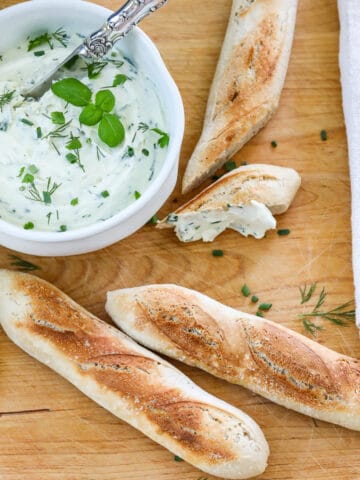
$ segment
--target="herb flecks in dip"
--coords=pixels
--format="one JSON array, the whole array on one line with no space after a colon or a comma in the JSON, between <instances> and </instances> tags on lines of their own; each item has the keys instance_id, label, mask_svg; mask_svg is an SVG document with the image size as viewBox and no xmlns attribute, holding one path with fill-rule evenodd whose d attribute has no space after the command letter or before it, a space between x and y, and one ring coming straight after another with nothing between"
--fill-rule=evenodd
<instances>
[{"instance_id":1,"label":"herb flecks in dip","mask_svg":"<svg viewBox=\"0 0 360 480\"><path fill-rule=\"evenodd\" d=\"M77 35L69 35L60 27L55 33L48 32L29 39L17 48L1 53L0 76L0 218L25 229L60 233L104 221L138 200L157 175L163 163L169 142L165 118L155 86L142 70L141 66L116 49L100 62L87 65L80 59L76 59L61 72L59 79L40 100L25 100L21 94L55 65L64 59L80 40ZM60 94L64 86L68 86L64 95ZM85 95L79 102L75 99L80 95ZM72 80L61 84L64 78Z\"/></svg>"}]
</instances>

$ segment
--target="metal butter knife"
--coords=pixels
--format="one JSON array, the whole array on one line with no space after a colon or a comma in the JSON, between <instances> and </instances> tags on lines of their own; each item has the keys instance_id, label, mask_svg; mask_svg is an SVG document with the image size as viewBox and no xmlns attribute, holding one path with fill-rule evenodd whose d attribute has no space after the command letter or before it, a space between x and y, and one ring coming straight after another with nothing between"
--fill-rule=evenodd
<instances>
[{"instance_id":1,"label":"metal butter knife","mask_svg":"<svg viewBox=\"0 0 360 480\"><path fill-rule=\"evenodd\" d=\"M115 43L126 36L140 21L166 4L168 0L128 0L120 9L110 16L102 28L92 34L67 57L63 62L59 64L29 90L22 93L23 97L39 98L49 89L60 68L66 64L76 56L80 56L86 59L98 60L108 53L113 47Z\"/></svg>"}]
</instances>

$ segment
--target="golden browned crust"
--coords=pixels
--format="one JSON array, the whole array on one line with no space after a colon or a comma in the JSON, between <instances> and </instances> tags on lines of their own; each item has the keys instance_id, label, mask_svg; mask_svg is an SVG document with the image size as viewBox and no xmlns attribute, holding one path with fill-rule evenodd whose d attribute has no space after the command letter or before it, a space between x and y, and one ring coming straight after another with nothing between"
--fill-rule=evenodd
<instances>
[{"instance_id":1,"label":"golden browned crust","mask_svg":"<svg viewBox=\"0 0 360 480\"><path fill-rule=\"evenodd\" d=\"M230 158L266 124L277 108L286 72L293 34L297 1L292 0L287 6L278 0L260 0L239 15L239 0L234 0L227 34L210 94L202 135L189 162L183 181L183 193L190 191L211 175Z\"/></svg>"},{"instance_id":2,"label":"golden browned crust","mask_svg":"<svg viewBox=\"0 0 360 480\"><path fill-rule=\"evenodd\" d=\"M247 478L246 471L252 472L254 468L250 461L246 461L246 455L260 455L260 465L254 474L259 474L267 456L267 446L257 425L240 411L212 397L195 385L180 372L159 357L145 350L113 327L98 319L78 305L55 287L36 277L2 270L0 274L0 322L10 338L32 355L66 377L92 398L189 462L208 472L231 478ZM242 455L244 444L248 450Z\"/></svg>"},{"instance_id":3,"label":"golden browned crust","mask_svg":"<svg viewBox=\"0 0 360 480\"><path fill-rule=\"evenodd\" d=\"M295 170L277 166L261 164L253 164L239 167L225 175L209 186L174 212L177 216L194 212L199 212L203 210L209 211L220 209L224 209L229 205L249 205L252 201L256 201L267 206L272 214L279 214L283 213L288 209L296 194L301 184L301 178ZM169 228L175 224L166 224L166 218L157 225L158 228Z\"/></svg>"},{"instance_id":4,"label":"golden browned crust","mask_svg":"<svg viewBox=\"0 0 360 480\"><path fill-rule=\"evenodd\" d=\"M238 312L192 291L175 286L160 285L120 291L116 300L116 292L110 294L108 310L112 314L116 309L116 301L124 306L121 314L127 321L117 323L132 336L152 348L157 345L156 350L201 368L225 380L244 386L265 397L289 408L360 431L360 361L337 353L303 336L272 322Z\"/></svg>"}]
</instances>

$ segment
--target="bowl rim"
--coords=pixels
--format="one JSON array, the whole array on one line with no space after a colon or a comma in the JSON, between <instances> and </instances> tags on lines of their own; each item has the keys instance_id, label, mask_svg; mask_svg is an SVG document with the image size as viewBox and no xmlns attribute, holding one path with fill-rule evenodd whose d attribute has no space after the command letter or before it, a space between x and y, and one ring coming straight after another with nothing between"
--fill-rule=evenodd
<instances>
[{"instance_id":1,"label":"bowl rim","mask_svg":"<svg viewBox=\"0 0 360 480\"><path fill-rule=\"evenodd\" d=\"M165 160L161 169L157 176L138 200L106 220L73 230L62 232L48 232L28 230L0 219L0 229L2 233L14 237L21 238L28 241L46 243L67 242L87 238L109 230L130 218L145 207L162 185L168 176L172 168L176 168L176 162L170 159L176 159L182 144L185 127L185 116L184 107L181 95L175 82L167 68L157 47L147 34L136 26L132 31L132 35L143 44L154 58L166 85L173 103L171 107L171 117L174 124L173 131ZM34 0L29 2L23 2L6 8L0 11L0 22L2 16L10 14L22 14L26 11L46 5L61 9L73 7L75 2L82 5L88 9L110 15L112 11L105 7L82 0L62 0L60 6L54 5L54 0Z\"/></svg>"}]
</instances>

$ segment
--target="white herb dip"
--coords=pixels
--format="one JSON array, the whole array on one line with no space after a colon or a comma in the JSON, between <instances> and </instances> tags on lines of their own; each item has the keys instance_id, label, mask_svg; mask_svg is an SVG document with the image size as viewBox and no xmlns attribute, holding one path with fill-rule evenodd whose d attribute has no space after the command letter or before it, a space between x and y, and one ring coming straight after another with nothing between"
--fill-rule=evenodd
<instances>
[{"instance_id":1,"label":"white herb dip","mask_svg":"<svg viewBox=\"0 0 360 480\"><path fill-rule=\"evenodd\" d=\"M0 219L27 229L55 232L76 229L108 219L138 199L157 175L163 163L167 147L166 123L160 100L155 86L134 59L130 59L116 49L106 58L103 67L95 64L95 69L101 70L96 78L89 78L88 70L82 61L78 60L70 70L63 70L63 76L77 78L91 89L93 96L101 89L107 88L115 95L116 103L113 112L118 116L125 128L125 141L113 149L100 140L97 126L80 125L79 118L81 108L68 104L49 90L39 101L24 100L21 93L54 65L66 57L71 49L79 44L79 35L68 35L63 37L65 45L55 40L51 40L52 48L40 38L40 44L29 51L29 39L22 45L6 52L1 52L0 75ZM72 136L79 139L81 146L77 152L66 147ZM53 112L64 113L65 124L53 123ZM125 82L113 87L114 79L119 74L124 75ZM69 153L78 154L78 163L69 163Z\"/></svg>"}]
</instances>

